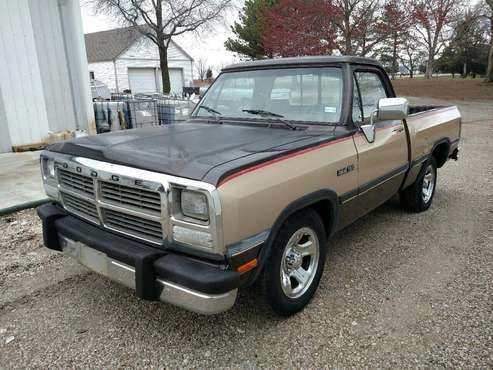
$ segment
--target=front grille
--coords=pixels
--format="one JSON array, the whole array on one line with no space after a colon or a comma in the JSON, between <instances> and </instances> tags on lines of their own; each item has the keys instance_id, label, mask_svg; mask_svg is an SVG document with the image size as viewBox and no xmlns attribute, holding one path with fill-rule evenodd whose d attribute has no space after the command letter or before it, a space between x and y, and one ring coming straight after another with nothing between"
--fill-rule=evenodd
<instances>
[{"instance_id":1,"label":"front grille","mask_svg":"<svg viewBox=\"0 0 493 370\"><path fill-rule=\"evenodd\" d=\"M64 205L67 210L86 218L90 219L94 222L99 223L98 212L96 206L92 203L83 199L71 195L66 193L61 193L62 195Z\"/></svg>"},{"instance_id":2,"label":"front grille","mask_svg":"<svg viewBox=\"0 0 493 370\"><path fill-rule=\"evenodd\" d=\"M139 211L148 212L159 215L161 211L161 198L159 193L143 189L135 188L118 184L101 181L101 199L109 203L131 208Z\"/></svg>"},{"instance_id":3,"label":"front grille","mask_svg":"<svg viewBox=\"0 0 493 370\"><path fill-rule=\"evenodd\" d=\"M165 236L163 232L163 227L161 222L162 212L162 204L161 193L144 188L134 186L134 180L122 178L118 183L108 180L113 178L113 174L95 171L95 177L89 176L92 170L80 165L75 168L65 168L57 167L57 176L59 184L62 203L67 211L94 223L118 232L144 240L161 245ZM153 189L158 188L159 183L148 182Z\"/></svg>"},{"instance_id":4,"label":"front grille","mask_svg":"<svg viewBox=\"0 0 493 370\"><path fill-rule=\"evenodd\" d=\"M92 178L79 174L67 171L59 168L58 173L59 180L61 187L70 190L80 193L87 196L94 197L94 181Z\"/></svg>"},{"instance_id":5,"label":"front grille","mask_svg":"<svg viewBox=\"0 0 493 370\"><path fill-rule=\"evenodd\" d=\"M145 239L149 239L156 242L161 242L163 237L161 223L147 219L107 209L103 210L104 223L106 226L125 233Z\"/></svg>"}]
</instances>

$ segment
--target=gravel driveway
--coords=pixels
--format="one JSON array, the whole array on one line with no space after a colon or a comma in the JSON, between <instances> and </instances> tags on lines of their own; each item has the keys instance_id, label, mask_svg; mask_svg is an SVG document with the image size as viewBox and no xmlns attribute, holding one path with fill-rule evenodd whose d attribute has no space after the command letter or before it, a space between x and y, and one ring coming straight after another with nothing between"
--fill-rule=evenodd
<instances>
[{"instance_id":1,"label":"gravel driveway","mask_svg":"<svg viewBox=\"0 0 493 370\"><path fill-rule=\"evenodd\" d=\"M400 210L395 198L340 233L331 241L326 270L315 298L304 311L289 319L280 319L272 314L253 289L242 292L236 305L227 313L211 317L200 316L162 303L138 301L131 291L86 270L67 258L41 248L40 224L33 210L3 217L0 223L0 368L65 368L83 367L106 368L122 367L183 368L339 368L343 367L418 368L493 368L493 120L473 120L463 126L460 161L449 163L439 171L437 192L431 210L421 214L409 214Z\"/></svg>"}]
</instances>

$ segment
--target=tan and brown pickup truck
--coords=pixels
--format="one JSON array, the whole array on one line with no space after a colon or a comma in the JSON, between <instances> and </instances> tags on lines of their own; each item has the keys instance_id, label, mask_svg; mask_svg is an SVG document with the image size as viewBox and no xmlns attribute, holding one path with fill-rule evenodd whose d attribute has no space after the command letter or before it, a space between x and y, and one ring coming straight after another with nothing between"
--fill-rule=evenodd
<instances>
[{"instance_id":1,"label":"tan and brown pickup truck","mask_svg":"<svg viewBox=\"0 0 493 370\"><path fill-rule=\"evenodd\" d=\"M136 296L142 299L163 301L205 314L217 313L230 309L236 300L238 289L259 281L266 299L277 313L288 316L302 309L314 295L323 272L331 235L397 194L404 208L415 213L430 208L436 188L437 170L450 158L457 159L461 125L461 117L456 107L409 106L406 99L396 97L387 75L377 62L365 58L335 56L265 60L232 65L225 68L197 106L187 123L124 131L77 139L53 145L42 153L41 164L46 192L54 201L37 208L43 222L44 242L47 247L73 257L89 268L135 290Z\"/></svg>"}]
</instances>

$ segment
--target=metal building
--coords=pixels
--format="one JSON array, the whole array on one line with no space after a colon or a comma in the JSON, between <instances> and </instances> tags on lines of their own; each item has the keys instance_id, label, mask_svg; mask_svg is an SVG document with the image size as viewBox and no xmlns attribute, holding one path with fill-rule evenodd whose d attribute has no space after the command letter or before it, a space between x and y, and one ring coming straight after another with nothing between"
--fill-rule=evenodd
<instances>
[{"instance_id":1,"label":"metal building","mask_svg":"<svg viewBox=\"0 0 493 370\"><path fill-rule=\"evenodd\" d=\"M31 145L44 142L50 132L94 128L94 116L90 94L88 71L80 11L79 0L0 0L0 152L10 152L13 146Z\"/></svg>"}]
</instances>

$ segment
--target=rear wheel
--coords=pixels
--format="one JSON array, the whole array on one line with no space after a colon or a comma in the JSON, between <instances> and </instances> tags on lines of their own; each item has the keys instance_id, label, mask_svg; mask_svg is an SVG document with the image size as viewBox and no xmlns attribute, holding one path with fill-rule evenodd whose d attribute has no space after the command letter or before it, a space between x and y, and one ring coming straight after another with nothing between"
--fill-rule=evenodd
<instances>
[{"instance_id":1,"label":"rear wheel","mask_svg":"<svg viewBox=\"0 0 493 370\"><path fill-rule=\"evenodd\" d=\"M421 212L427 210L431 205L435 193L437 176L437 166L436 161L433 157L426 162L425 162L416 180L412 185L405 189L400 194L400 202L402 207L407 210L414 212Z\"/></svg>"},{"instance_id":2,"label":"rear wheel","mask_svg":"<svg viewBox=\"0 0 493 370\"><path fill-rule=\"evenodd\" d=\"M324 227L317 213L312 210L304 210L294 215L285 222L274 242L263 275L264 288L267 301L276 313L287 316L300 311L312 298L317 288L323 272L326 253L326 240Z\"/></svg>"}]
</instances>

